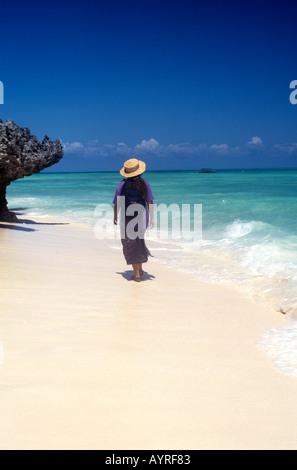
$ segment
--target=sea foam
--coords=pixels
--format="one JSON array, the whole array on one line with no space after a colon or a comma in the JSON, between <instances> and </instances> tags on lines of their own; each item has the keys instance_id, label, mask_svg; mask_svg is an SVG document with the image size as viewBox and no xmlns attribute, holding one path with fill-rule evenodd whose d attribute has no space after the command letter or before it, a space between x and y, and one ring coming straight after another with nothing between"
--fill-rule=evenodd
<instances>
[{"instance_id":1,"label":"sea foam","mask_svg":"<svg viewBox=\"0 0 297 470\"><path fill-rule=\"evenodd\" d=\"M258 344L261 348L273 358L273 361L276 368L285 373L297 377L297 322L296 321L284 328L276 329L272 328L265 331L261 340Z\"/></svg>"}]
</instances>

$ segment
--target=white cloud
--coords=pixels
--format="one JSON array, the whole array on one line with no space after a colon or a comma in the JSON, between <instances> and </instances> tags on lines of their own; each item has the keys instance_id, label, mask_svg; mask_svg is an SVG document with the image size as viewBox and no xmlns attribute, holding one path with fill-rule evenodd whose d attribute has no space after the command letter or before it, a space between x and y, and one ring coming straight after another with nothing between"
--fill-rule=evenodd
<instances>
[{"instance_id":1,"label":"white cloud","mask_svg":"<svg viewBox=\"0 0 297 470\"><path fill-rule=\"evenodd\" d=\"M289 154L291 154L297 151L297 143L287 143L285 144L275 144L275 147L277 151L283 152Z\"/></svg>"},{"instance_id":2,"label":"white cloud","mask_svg":"<svg viewBox=\"0 0 297 470\"><path fill-rule=\"evenodd\" d=\"M186 143L174 144L169 144L166 148L168 153L181 154L195 154L206 150L207 147L206 144L201 144L197 146L194 145L190 143L184 142Z\"/></svg>"},{"instance_id":3,"label":"white cloud","mask_svg":"<svg viewBox=\"0 0 297 470\"><path fill-rule=\"evenodd\" d=\"M254 136L254 138L253 136L249 142L247 142L247 145L252 146L261 146L263 145L263 141L262 138L258 137L259 136Z\"/></svg>"},{"instance_id":4,"label":"white cloud","mask_svg":"<svg viewBox=\"0 0 297 470\"><path fill-rule=\"evenodd\" d=\"M194 144L187 142L162 145L156 139L152 138L148 140L143 139L141 142L131 146L122 141L115 143L104 143L96 139L83 143L77 141L63 144L64 152L70 154L78 154L85 158L111 158L119 156L124 159L134 158L132 157L140 158L151 155L155 155L161 158L167 158L179 156L184 157L191 156L199 158L207 155L232 156L248 155L253 150L261 149L269 152L269 146L264 146L262 138L256 136L252 136L250 141L240 146L231 147L227 143L217 144L216 143L210 144L206 143ZM288 154L297 151L297 143L288 143L283 145L275 144L270 149Z\"/></svg>"},{"instance_id":5,"label":"white cloud","mask_svg":"<svg viewBox=\"0 0 297 470\"><path fill-rule=\"evenodd\" d=\"M160 148L160 145L158 141L157 141L153 138L149 139L151 140L142 140L142 142L141 143L136 145L135 148L136 151L143 152L153 152Z\"/></svg>"},{"instance_id":6,"label":"white cloud","mask_svg":"<svg viewBox=\"0 0 297 470\"><path fill-rule=\"evenodd\" d=\"M125 143L123 142L119 142L116 144L115 153L118 154L125 155L132 152L131 148Z\"/></svg>"},{"instance_id":7,"label":"white cloud","mask_svg":"<svg viewBox=\"0 0 297 470\"><path fill-rule=\"evenodd\" d=\"M227 144L214 144L210 146L210 147L211 150L215 151L220 154L224 154L228 152L228 148L229 148Z\"/></svg>"},{"instance_id":8,"label":"white cloud","mask_svg":"<svg viewBox=\"0 0 297 470\"><path fill-rule=\"evenodd\" d=\"M64 152L67 153L76 153L80 151L84 148L83 144L80 142L73 142L71 143L62 143Z\"/></svg>"}]
</instances>

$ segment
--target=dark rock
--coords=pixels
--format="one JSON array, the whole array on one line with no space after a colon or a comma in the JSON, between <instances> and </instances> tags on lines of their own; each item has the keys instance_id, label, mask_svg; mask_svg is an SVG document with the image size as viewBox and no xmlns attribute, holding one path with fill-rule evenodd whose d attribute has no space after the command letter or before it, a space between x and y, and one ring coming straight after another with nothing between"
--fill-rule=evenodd
<instances>
[{"instance_id":1,"label":"dark rock","mask_svg":"<svg viewBox=\"0 0 297 470\"><path fill-rule=\"evenodd\" d=\"M11 182L23 177L38 173L44 169L58 163L63 156L62 143L58 140L52 141L46 135L41 144L35 136L31 134L28 128L22 128L18 126L11 120L7 120L4 124L0 118L0 221L13 222L18 222L16 215L9 211L7 207L6 192L7 187Z\"/></svg>"}]
</instances>

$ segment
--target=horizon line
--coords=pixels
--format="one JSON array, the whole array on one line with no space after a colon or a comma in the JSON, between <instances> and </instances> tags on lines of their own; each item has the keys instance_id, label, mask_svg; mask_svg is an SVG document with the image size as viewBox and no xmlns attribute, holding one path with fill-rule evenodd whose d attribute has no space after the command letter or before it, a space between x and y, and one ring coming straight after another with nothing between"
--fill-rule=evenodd
<instances>
[{"instance_id":1,"label":"horizon line","mask_svg":"<svg viewBox=\"0 0 297 470\"><path fill-rule=\"evenodd\" d=\"M217 172L224 171L248 171L271 170L297 170L297 167L253 167L249 168L245 167L239 168L220 168L222 169L214 168L207 168L208 169L216 170ZM46 169L34 174L51 173L61 173L119 173L119 170L70 170L52 171L48 171ZM150 170L146 170L145 173L154 172L185 172L197 171L198 173L202 169L207 169L204 166L203 168L183 169L168 169Z\"/></svg>"}]
</instances>

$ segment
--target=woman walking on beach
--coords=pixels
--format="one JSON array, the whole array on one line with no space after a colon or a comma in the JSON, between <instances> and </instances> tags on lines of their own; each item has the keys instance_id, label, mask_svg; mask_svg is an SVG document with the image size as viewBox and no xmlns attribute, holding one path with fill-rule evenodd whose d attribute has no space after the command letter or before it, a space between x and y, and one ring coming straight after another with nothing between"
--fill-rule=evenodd
<instances>
[{"instance_id":1,"label":"woman walking on beach","mask_svg":"<svg viewBox=\"0 0 297 470\"><path fill-rule=\"evenodd\" d=\"M128 265L132 265L134 271L134 275L131 279L140 282L144 272L142 268L142 264L148 261L148 256L152 256L151 255L145 243L144 236L146 230L150 219L150 228L154 228L153 195L149 183L141 177L146 168L146 164L138 159L131 159L124 162L124 167L120 170L120 174L125 177L117 186L113 202L114 206L114 224L117 224L119 211L121 208L121 218L120 222L121 228L121 239L124 256ZM135 217L134 212L138 215Z\"/></svg>"}]
</instances>

